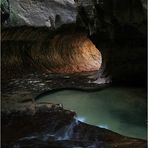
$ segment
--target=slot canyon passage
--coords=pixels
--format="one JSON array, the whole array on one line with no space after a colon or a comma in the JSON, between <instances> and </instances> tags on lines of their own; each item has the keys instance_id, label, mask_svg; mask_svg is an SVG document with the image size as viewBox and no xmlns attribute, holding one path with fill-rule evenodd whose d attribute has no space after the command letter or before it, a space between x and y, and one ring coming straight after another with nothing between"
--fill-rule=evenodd
<instances>
[{"instance_id":1,"label":"slot canyon passage","mask_svg":"<svg viewBox=\"0 0 148 148\"><path fill-rule=\"evenodd\" d=\"M147 136L146 132L147 126L147 88L146 84L147 78L147 15L147 2L144 0L128 0L124 1L116 0L47 0L27 0L1 0L1 85L1 95L2 135L2 148L28 148L32 147L39 148L134 148L147 148Z\"/></svg>"}]
</instances>

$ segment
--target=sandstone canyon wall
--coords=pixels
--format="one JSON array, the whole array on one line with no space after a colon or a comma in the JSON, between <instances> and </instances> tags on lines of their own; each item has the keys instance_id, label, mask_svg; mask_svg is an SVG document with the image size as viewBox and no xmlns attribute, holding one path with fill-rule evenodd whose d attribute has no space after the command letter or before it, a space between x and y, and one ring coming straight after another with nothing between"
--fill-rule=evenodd
<instances>
[{"instance_id":1,"label":"sandstone canyon wall","mask_svg":"<svg viewBox=\"0 0 148 148\"><path fill-rule=\"evenodd\" d=\"M20 1L7 0L2 0L3 12L2 14L3 28L21 26L25 26L48 27L49 30L55 31L64 24L69 32L71 34L69 27L69 23L73 23L80 29L75 31L78 32L83 30L93 42L102 54L102 63L103 71L102 75L106 75L112 77L113 82L121 83L138 84L142 84L142 85L146 83L146 35L147 29L146 12L147 12L145 0L124 0L126 1L112 0L109 1L105 0L86 0L88 1L80 0L66 0L58 1L60 0L46 1L35 1L31 0L27 1L22 0Z\"/></svg>"},{"instance_id":2,"label":"sandstone canyon wall","mask_svg":"<svg viewBox=\"0 0 148 148\"><path fill-rule=\"evenodd\" d=\"M3 40L2 49L2 71L6 70L8 67L11 68L18 69L23 66L28 65L27 69L32 68L36 69L49 73L71 73L91 71L95 71L99 69L101 65L102 61L101 53L99 51L87 36L87 35L83 33L77 32L66 33L57 33L52 37L46 27L44 31L42 29L28 28L14 28L8 31L7 29L2 31L2 42Z\"/></svg>"}]
</instances>

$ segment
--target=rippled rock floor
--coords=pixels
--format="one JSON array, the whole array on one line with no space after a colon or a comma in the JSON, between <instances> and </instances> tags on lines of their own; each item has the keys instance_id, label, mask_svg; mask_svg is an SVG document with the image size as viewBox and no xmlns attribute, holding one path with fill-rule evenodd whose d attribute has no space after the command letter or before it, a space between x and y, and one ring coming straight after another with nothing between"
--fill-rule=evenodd
<instances>
[{"instance_id":1,"label":"rippled rock floor","mask_svg":"<svg viewBox=\"0 0 148 148\"><path fill-rule=\"evenodd\" d=\"M98 90L104 88L108 82L107 83L107 79L101 78L99 78L99 83L97 82L96 81L98 73L99 72L95 71L93 72L77 74L78 73L69 75L62 74L41 74L37 72L35 73L30 72L22 74L15 75L10 78L11 77L5 77L5 75L3 75L2 80L2 109L3 111L16 110L20 109L20 110L24 109L24 106L28 106L31 105L34 98L43 93L47 91L50 91L58 89L67 88L78 89L86 91L91 90Z\"/></svg>"}]
</instances>

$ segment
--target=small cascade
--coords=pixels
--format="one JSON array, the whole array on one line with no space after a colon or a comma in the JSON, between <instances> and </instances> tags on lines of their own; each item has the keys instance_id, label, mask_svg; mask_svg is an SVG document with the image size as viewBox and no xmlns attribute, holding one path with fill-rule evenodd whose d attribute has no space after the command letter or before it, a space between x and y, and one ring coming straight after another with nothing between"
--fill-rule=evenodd
<instances>
[{"instance_id":1,"label":"small cascade","mask_svg":"<svg viewBox=\"0 0 148 148\"><path fill-rule=\"evenodd\" d=\"M68 125L67 125L61 129L56 132L55 137L57 140L68 140L72 138L73 136L73 132L76 125L78 125L78 120L74 118L72 122Z\"/></svg>"},{"instance_id":2,"label":"small cascade","mask_svg":"<svg viewBox=\"0 0 148 148\"><path fill-rule=\"evenodd\" d=\"M73 138L74 129L77 124L78 126L78 122L79 122L75 117L71 122L71 123L63 127L57 131L54 132L56 133L50 133L48 130L48 128L46 132L44 132L40 133L26 136L19 139L18 140L12 147L15 148L20 148L22 144L23 144L27 141L30 141L32 144L32 142L37 140L38 141L43 142L41 143L45 144L49 141L48 140L58 141L56 140L60 141L65 140L69 140Z\"/></svg>"}]
</instances>

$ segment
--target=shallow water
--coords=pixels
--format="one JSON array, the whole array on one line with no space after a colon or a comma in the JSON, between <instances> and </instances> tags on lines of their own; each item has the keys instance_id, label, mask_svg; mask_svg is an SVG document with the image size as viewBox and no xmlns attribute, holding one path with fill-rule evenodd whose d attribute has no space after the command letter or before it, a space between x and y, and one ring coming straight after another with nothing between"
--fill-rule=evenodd
<instances>
[{"instance_id":1,"label":"shallow water","mask_svg":"<svg viewBox=\"0 0 148 148\"><path fill-rule=\"evenodd\" d=\"M124 135L137 138L146 139L146 128L147 124L146 113L146 92L141 88L135 88L115 87L111 87L100 91L92 92L86 92L71 90L66 90L57 92L43 97L38 100L38 102L45 102L58 103L63 104L64 108L75 111L77 113L78 117L77 117L80 121L101 127L109 129L118 133Z\"/></svg>"}]
</instances>

